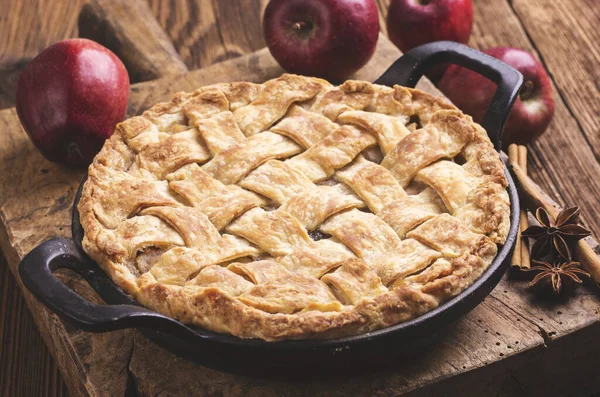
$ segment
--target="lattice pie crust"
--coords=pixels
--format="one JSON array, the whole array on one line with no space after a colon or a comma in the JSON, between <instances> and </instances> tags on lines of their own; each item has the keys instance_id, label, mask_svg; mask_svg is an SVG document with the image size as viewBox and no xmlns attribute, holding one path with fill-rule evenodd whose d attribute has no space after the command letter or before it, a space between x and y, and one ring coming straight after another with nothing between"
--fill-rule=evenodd
<instances>
[{"instance_id":1,"label":"lattice pie crust","mask_svg":"<svg viewBox=\"0 0 600 397\"><path fill-rule=\"evenodd\" d=\"M189 324L242 337L269 340L334 337L357 334L403 322L431 310L471 285L492 261L508 233L510 209L502 163L483 129L453 106L422 91L396 86L392 88L351 80L335 87L323 80L287 74L263 84L246 83L219 84L176 95L171 102L156 105L142 115L120 123L90 167L79 208L85 235L83 246L121 288L145 306Z\"/></svg>"}]
</instances>

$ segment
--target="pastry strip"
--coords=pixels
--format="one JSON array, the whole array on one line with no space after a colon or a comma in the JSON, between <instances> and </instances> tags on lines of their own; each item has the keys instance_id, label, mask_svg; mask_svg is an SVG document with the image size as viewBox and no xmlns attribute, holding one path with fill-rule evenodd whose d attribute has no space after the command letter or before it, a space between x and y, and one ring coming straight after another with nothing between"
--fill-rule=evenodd
<instances>
[{"instance_id":1,"label":"pastry strip","mask_svg":"<svg viewBox=\"0 0 600 397\"><path fill-rule=\"evenodd\" d=\"M310 148L301 154L286 161L286 164L297 169L303 173L314 182L326 179L332 175L336 169L343 167L352 161L361 151L370 146L376 144L376 139L370 134L352 126L343 126L336 130L326 138Z\"/></svg>"},{"instance_id":2,"label":"pastry strip","mask_svg":"<svg viewBox=\"0 0 600 397\"><path fill-rule=\"evenodd\" d=\"M407 234L407 237L413 238L430 247L443 253L445 257L456 257L462 254L465 250L474 245L478 239L487 239L487 237L473 233L466 228L459 220L448 214L441 214L425 222L415 229Z\"/></svg>"},{"instance_id":3,"label":"pastry strip","mask_svg":"<svg viewBox=\"0 0 600 397\"><path fill-rule=\"evenodd\" d=\"M261 252L257 248L251 245L246 241L231 235L225 235L211 245L202 246L196 249L180 247L174 248L162 255L159 261L150 269L150 273L154 276L157 281L167 284L182 285L192 278L202 269L208 266L214 265L245 257L256 257Z\"/></svg>"},{"instance_id":4,"label":"pastry strip","mask_svg":"<svg viewBox=\"0 0 600 397\"><path fill-rule=\"evenodd\" d=\"M324 81L319 81L302 76L290 75L284 75L276 79L269 81L264 84L264 88L253 102L247 106L237 109L234 113L237 124L246 136L251 136L267 129L284 115L292 103L305 101L311 99L322 89L329 84Z\"/></svg>"},{"instance_id":5,"label":"pastry strip","mask_svg":"<svg viewBox=\"0 0 600 397\"><path fill-rule=\"evenodd\" d=\"M340 193L338 189L328 186L316 186L312 189L309 189L293 197L284 203L279 209L289 213L297 219L308 230L315 230L328 217L336 213L346 209L363 207L364 203L354 195Z\"/></svg>"},{"instance_id":6,"label":"pastry strip","mask_svg":"<svg viewBox=\"0 0 600 397\"><path fill-rule=\"evenodd\" d=\"M404 125L408 124L411 116L415 115L412 100L412 94L410 89L396 85L392 88L380 86L377 87L377 96L371 104L366 110L376 113L381 113L387 115L394 116L400 119Z\"/></svg>"},{"instance_id":7,"label":"pastry strip","mask_svg":"<svg viewBox=\"0 0 600 397\"><path fill-rule=\"evenodd\" d=\"M209 118L201 119L195 122L195 125L211 153L216 155L229 148L237 144L240 144L246 141L246 137L239 129L231 112L221 112Z\"/></svg>"},{"instance_id":8,"label":"pastry strip","mask_svg":"<svg viewBox=\"0 0 600 397\"><path fill-rule=\"evenodd\" d=\"M289 137L304 148L308 148L316 144L338 128L340 127L327 118L319 114L305 110L301 107L293 104L288 111L284 119L270 129L270 131L276 133Z\"/></svg>"},{"instance_id":9,"label":"pastry strip","mask_svg":"<svg viewBox=\"0 0 600 397\"><path fill-rule=\"evenodd\" d=\"M167 224L158 218L153 216L136 216L122 222L115 230L103 230L98 237L97 243L101 246L111 247L110 252L117 256L121 256L124 261L133 260L138 252L142 251L148 247L167 248L175 246L183 246L184 242L180 235Z\"/></svg>"},{"instance_id":10,"label":"pastry strip","mask_svg":"<svg viewBox=\"0 0 600 397\"><path fill-rule=\"evenodd\" d=\"M259 94L265 87L261 84L257 84L249 82L232 82L234 83L218 84L217 85L226 96L229 101L229 107L232 112L240 108L248 105L255 100Z\"/></svg>"},{"instance_id":11,"label":"pastry strip","mask_svg":"<svg viewBox=\"0 0 600 397\"><path fill-rule=\"evenodd\" d=\"M162 181L145 181L144 180L125 180L119 181L110 185L105 189L95 188L94 191L98 198L93 207L94 212L98 219L108 228L113 229L117 227L124 221L131 216L137 213L141 209L153 206L176 206L178 204L169 190L166 182Z\"/></svg>"},{"instance_id":12,"label":"pastry strip","mask_svg":"<svg viewBox=\"0 0 600 397\"><path fill-rule=\"evenodd\" d=\"M348 111L341 114L336 121L341 124L351 124L364 129L376 137L384 154L388 153L405 137L411 133L406 127L402 118L377 113L362 111Z\"/></svg>"},{"instance_id":13,"label":"pastry strip","mask_svg":"<svg viewBox=\"0 0 600 397\"><path fill-rule=\"evenodd\" d=\"M266 201L254 194L234 185L228 185L221 193L207 198L199 202L194 204L196 208L206 214L210 220L219 231L223 230L232 220L247 211L253 208L267 205Z\"/></svg>"},{"instance_id":14,"label":"pastry strip","mask_svg":"<svg viewBox=\"0 0 600 397\"><path fill-rule=\"evenodd\" d=\"M381 279L384 285L389 285L396 280L400 279L423 270L435 260L443 255L439 252L430 248L414 239L407 239L402 241L396 250L389 252L375 260L371 267Z\"/></svg>"},{"instance_id":15,"label":"pastry strip","mask_svg":"<svg viewBox=\"0 0 600 397\"><path fill-rule=\"evenodd\" d=\"M129 119L117 124L115 132L122 134L124 140L128 147L136 152L138 152L149 144L158 142L159 132L157 127L146 118L142 116L136 116L136 117Z\"/></svg>"},{"instance_id":16,"label":"pastry strip","mask_svg":"<svg viewBox=\"0 0 600 397\"><path fill-rule=\"evenodd\" d=\"M187 125L187 118L181 110L181 104L165 103L160 103L155 105L143 113L143 117L145 118L155 125L158 131L163 132L168 132L175 128L179 128L183 125Z\"/></svg>"},{"instance_id":17,"label":"pastry strip","mask_svg":"<svg viewBox=\"0 0 600 397\"><path fill-rule=\"evenodd\" d=\"M227 268L237 274L244 276L249 279L255 284L261 284L265 283L269 280L273 280L285 277L289 277L291 274L284 266L272 260L264 260L248 263L238 263L238 262L230 264Z\"/></svg>"},{"instance_id":18,"label":"pastry strip","mask_svg":"<svg viewBox=\"0 0 600 397\"><path fill-rule=\"evenodd\" d=\"M510 208L510 200L507 192L501 185L490 182L484 182L471 191L467 200L467 204L457 209L452 215L458 219L469 228L473 232L486 235L491 238L494 242L500 243L504 242L509 231L510 227L510 220L505 216L507 208Z\"/></svg>"},{"instance_id":19,"label":"pastry strip","mask_svg":"<svg viewBox=\"0 0 600 397\"><path fill-rule=\"evenodd\" d=\"M339 265L340 262L356 256L345 245L330 239L323 239L314 242L309 245L304 245L294 250L291 254L279 257L275 260L283 265L290 271L312 277L319 278L332 269Z\"/></svg>"},{"instance_id":20,"label":"pastry strip","mask_svg":"<svg viewBox=\"0 0 600 397\"><path fill-rule=\"evenodd\" d=\"M453 162L445 160L441 160L424 168L416 174L415 181L427 184L433 188L443 200L448 211L452 213L459 208L466 204L469 192L477 187L482 180L465 171L463 167Z\"/></svg>"},{"instance_id":21,"label":"pastry strip","mask_svg":"<svg viewBox=\"0 0 600 397\"><path fill-rule=\"evenodd\" d=\"M195 125L198 121L216 114L229 110L229 102L224 93L217 89L207 88L196 93L189 98L183 107L183 112L189 121L189 125Z\"/></svg>"},{"instance_id":22,"label":"pastry strip","mask_svg":"<svg viewBox=\"0 0 600 397\"><path fill-rule=\"evenodd\" d=\"M334 292L340 299L342 303L355 305L361 301L388 292L387 288L383 285L380 279L375 272L370 269L362 260L355 258L343 262L340 268L333 272L323 276L321 280L332 287Z\"/></svg>"},{"instance_id":23,"label":"pastry strip","mask_svg":"<svg viewBox=\"0 0 600 397\"><path fill-rule=\"evenodd\" d=\"M186 286L195 285L201 286L207 288L217 288L227 293L232 296L238 296L251 289L255 285L242 277L221 266L211 265L202 269L196 277L186 283Z\"/></svg>"},{"instance_id":24,"label":"pastry strip","mask_svg":"<svg viewBox=\"0 0 600 397\"><path fill-rule=\"evenodd\" d=\"M138 153L136 161L139 168L148 170L159 179L163 179L165 175L187 164L194 163L203 163L212 157L208 149L200 138L197 129L193 128L186 131L171 135L163 134L159 142L150 144L144 147L144 149Z\"/></svg>"},{"instance_id":25,"label":"pastry strip","mask_svg":"<svg viewBox=\"0 0 600 397\"><path fill-rule=\"evenodd\" d=\"M237 183L252 170L268 160L275 158L286 158L291 156L300 152L301 148L291 140L278 134L272 133L267 131L250 137L247 141L238 145L232 147L218 154L201 168L215 178L225 184L233 184Z\"/></svg>"},{"instance_id":26,"label":"pastry strip","mask_svg":"<svg viewBox=\"0 0 600 397\"><path fill-rule=\"evenodd\" d=\"M360 154L351 165L337 172L335 178L349 186L364 200L369 208L376 214L382 210L385 204L399 200L406 197L406 193L399 183L387 169L367 160Z\"/></svg>"},{"instance_id":27,"label":"pastry strip","mask_svg":"<svg viewBox=\"0 0 600 397\"><path fill-rule=\"evenodd\" d=\"M400 141L394 149L386 155L381 164L385 168L389 169L399 182L402 187L406 187L419 170L441 158L452 158L458 154L466 143L471 139L473 129L459 111L442 111L437 113L429 125L410 134Z\"/></svg>"},{"instance_id":28,"label":"pastry strip","mask_svg":"<svg viewBox=\"0 0 600 397\"><path fill-rule=\"evenodd\" d=\"M273 256L287 255L293 252L295 248L305 245L309 245L312 241L308 235L305 228L300 224L298 220L285 211L277 211L267 212L260 208L254 208L241 216L230 224L226 229L230 233L240 236L252 242Z\"/></svg>"},{"instance_id":29,"label":"pastry strip","mask_svg":"<svg viewBox=\"0 0 600 397\"><path fill-rule=\"evenodd\" d=\"M442 201L434 190L430 188L427 188L416 195L411 195L389 203L377 214L397 233L400 238L404 238L407 232L408 232L427 220L432 218L446 210Z\"/></svg>"},{"instance_id":30,"label":"pastry strip","mask_svg":"<svg viewBox=\"0 0 600 397\"><path fill-rule=\"evenodd\" d=\"M173 190L189 201L196 209L206 214L218 230L222 230L233 219L249 209L266 204L264 200L254 193L245 190L235 185L225 185L213 178L195 164L189 165L167 176L170 181L168 186Z\"/></svg>"},{"instance_id":31,"label":"pastry strip","mask_svg":"<svg viewBox=\"0 0 600 397\"><path fill-rule=\"evenodd\" d=\"M173 248L162 255L158 262L148 271L153 276L157 282L173 285L184 285L188 279L207 266L213 265L219 262L219 248L216 243L212 246L203 247L202 252L197 250L184 247Z\"/></svg>"},{"instance_id":32,"label":"pastry strip","mask_svg":"<svg viewBox=\"0 0 600 397\"><path fill-rule=\"evenodd\" d=\"M339 115L346 111L353 110L363 110L369 106L375 94L375 90L372 84L367 82L348 80L338 87L330 90L320 97L313 105L309 111L321 113L331 120L335 122Z\"/></svg>"},{"instance_id":33,"label":"pastry strip","mask_svg":"<svg viewBox=\"0 0 600 397\"><path fill-rule=\"evenodd\" d=\"M334 236L348 246L356 255L365 260L369 264L377 257L388 251L396 249L400 246L400 239L396 233L383 221L378 217L372 214L353 209L333 216L326 220L322 225L320 230Z\"/></svg>"},{"instance_id":34,"label":"pastry strip","mask_svg":"<svg viewBox=\"0 0 600 397\"><path fill-rule=\"evenodd\" d=\"M265 283L257 285L237 298L242 302L250 306L269 313L279 313L290 314L305 310L336 311L341 310L342 306L337 300L327 285L320 281L311 277L304 276L297 274L292 274L286 277L274 279L270 279Z\"/></svg>"},{"instance_id":35,"label":"pastry strip","mask_svg":"<svg viewBox=\"0 0 600 397\"><path fill-rule=\"evenodd\" d=\"M184 241L186 246L192 248L208 248L209 250L213 247L217 246L221 237L217 229L215 228L206 215L190 207L152 207L141 211L140 215L153 215L163 220L176 230L180 234Z\"/></svg>"},{"instance_id":36,"label":"pastry strip","mask_svg":"<svg viewBox=\"0 0 600 397\"><path fill-rule=\"evenodd\" d=\"M244 188L258 193L272 200L279 205L305 190L315 188L315 185L304 174L283 162L278 160L270 160L255 169L242 180L239 185Z\"/></svg>"}]
</instances>

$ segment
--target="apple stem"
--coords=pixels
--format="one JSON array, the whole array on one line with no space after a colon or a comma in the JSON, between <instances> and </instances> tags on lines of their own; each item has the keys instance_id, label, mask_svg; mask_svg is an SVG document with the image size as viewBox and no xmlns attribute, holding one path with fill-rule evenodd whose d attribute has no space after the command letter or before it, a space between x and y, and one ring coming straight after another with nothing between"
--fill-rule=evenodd
<instances>
[{"instance_id":1,"label":"apple stem","mask_svg":"<svg viewBox=\"0 0 600 397\"><path fill-rule=\"evenodd\" d=\"M292 26L293 29L297 31L301 31L306 26L306 22L304 21L297 21L299 22L295 22Z\"/></svg>"},{"instance_id":2,"label":"apple stem","mask_svg":"<svg viewBox=\"0 0 600 397\"><path fill-rule=\"evenodd\" d=\"M533 82L529 80L528 80L526 81L525 81L522 87L519 95L520 99L524 101L529 99L533 96L534 86Z\"/></svg>"},{"instance_id":3,"label":"apple stem","mask_svg":"<svg viewBox=\"0 0 600 397\"><path fill-rule=\"evenodd\" d=\"M315 27L312 21L301 20L295 22L291 25L292 31L294 35L303 39L307 39L311 37L314 33L314 29Z\"/></svg>"},{"instance_id":4,"label":"apple stem","mask_svg":"<svg viewBox=\"0 0 600 397\"><path fill-rule=\"evenodd\" d=\"M308 34L313 28L313 24L309 21L305 21L301 20L293 23L292 28L295 31L300 34Z\"/></svg>"}]
</instances>

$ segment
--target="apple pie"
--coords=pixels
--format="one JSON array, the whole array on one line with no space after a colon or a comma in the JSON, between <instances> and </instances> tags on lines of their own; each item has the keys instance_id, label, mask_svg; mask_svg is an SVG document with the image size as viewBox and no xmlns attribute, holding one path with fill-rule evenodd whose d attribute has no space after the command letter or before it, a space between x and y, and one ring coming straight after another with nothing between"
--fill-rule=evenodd
<instances>
[{"instance_id":1,"label":"apple pie","mask_svg":"<svg viewBox=\"0 0 600 397\"><path fill-rule=\"evenodd\" d=\"M244 82L212 85L179 95L121 123L91 165L78 208L84 232L83 248L119 286L142 305L183 322L219 333L271 341L289 339L328 338L359 334L400 323L432 310L472 284L491 263L509 231L510 205L503 165L484 129L446 101L415 89L349 80L336 87L321 79L286 74L262 84Z\"/></svg>"}]
</instances>

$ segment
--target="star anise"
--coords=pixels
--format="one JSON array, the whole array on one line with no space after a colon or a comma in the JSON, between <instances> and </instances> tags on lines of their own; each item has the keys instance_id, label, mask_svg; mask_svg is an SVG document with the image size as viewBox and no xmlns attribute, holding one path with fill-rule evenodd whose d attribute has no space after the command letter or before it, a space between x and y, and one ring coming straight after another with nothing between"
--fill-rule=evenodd
<instances>
[{"instance_id":1,"label":"star anise","mask_svg":"<svg viewBox=\"0 0 600 397\"><path fill-rule=\"evenodd\" d=\"M569 245L585 237L589 236L592 232L577 224L580 212L579 207L566 208L559 213L556 220L550 217L546 210L540 207L536 211L536 217L541 226L531 226L521 234L525 237L537 239L532 247L531 252L533 257L541 258L545 254L552 254L554 249L563 259L571 260L571 250Z\"/></svg>"},{"instance_id":2,"label":"star anise","mask_svg":"<svg viewBox=\"0 0 600 397\"><path fill-rule=\"evenodd\" d=\"M551 284L553 290L556 294L560 294L563 284L563 278L571 280L576 283L580 284L583 282L578 276L590 277L590 274L580 268L580 262L567 261L557 264L551 264L547 262L532 260L537 265L531 267L530 271L539 271L529 284L530 287L546 283Z\"/></svg>"}]
</instances>

